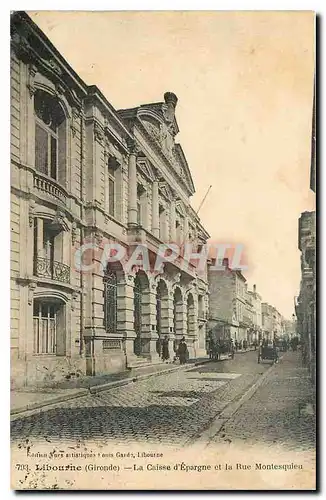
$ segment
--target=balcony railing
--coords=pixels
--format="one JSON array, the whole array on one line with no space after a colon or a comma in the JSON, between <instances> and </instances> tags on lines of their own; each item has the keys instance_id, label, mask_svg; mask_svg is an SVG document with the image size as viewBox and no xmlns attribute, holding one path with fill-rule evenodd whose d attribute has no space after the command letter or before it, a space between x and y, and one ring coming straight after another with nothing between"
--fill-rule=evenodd
<instances>
[{"instance_id":1,"label":"balcony railing","mask_svg":"<svg viewBox=\"0 0 326 500\"><path fill-rule=\"evenodd\" d=\"M34 271L35 275L39 277L46 278L65 283L70 283L70 268L68 265L42 257L37 257L34 262Z\"/></svg>"},{"instance_id":2,"label":"balcony railing","mask_svg":"<svg viewBox=\"0 0 326 500\"><path fill-rule=\"evenodd\" d=\"M34 188L38 191L52 198L65 204L66 202L66 195L64 189L59 186L56 181L52 180L46 176L35 172L34 177Z\"/></svg>"}]
</instances>

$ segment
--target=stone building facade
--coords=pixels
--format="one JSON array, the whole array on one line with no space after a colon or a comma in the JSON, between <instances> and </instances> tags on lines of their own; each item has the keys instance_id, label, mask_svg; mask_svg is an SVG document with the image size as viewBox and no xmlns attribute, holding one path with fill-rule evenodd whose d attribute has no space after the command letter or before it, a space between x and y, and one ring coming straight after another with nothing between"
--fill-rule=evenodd
<instances>
[{"instance_id":1,"label":"stone building facade","mask_svg":"<svg viewBox=\"0 0 326 500\"><path fill-rule=\"evenodd\" d=\"M263 339L270 341L274 340L274 336L273 332L274 330L273 321L273 306L272 306L266 302L262 302L262 321Z\"/></svg>"},{"instance_id":2,"label":"stone building facade","mask_svg":"<svg viewBox=\"0 0 326 500\"><path fill-rule=\"evenodd\" d=\"M284 335L284 319L280 312L273 306L268 303L264 302L262 304L262 321L263 337L271 341Z\"/></svg>"},{"instance_id":3,"label":"stone building facade","mask_svg":"<svg viewBox=\"0 0 326 500\"><path fill-rule=\"evenodd\" d=\"M297 332L300 337L302 342L305 361L314 380L315 374L316 344L316 252L315 248L316 244L316 216L315 212L303 212L299 220L299 249L301 252L301 273L300 294L298 298L296 306L297 326Z\"/></svg>"},{"instance_id":4,"label":"stone building facade","mask_svg":"<svg viewBox=\"0 0 326 500\"><path fill-rule=\"evenodd\" d=\"M12 381L15 386L51 383L62 378L122 371L131 366L159 362L161 340L165 335L169 336L171 357L181 337L185 335L191 358L205 354L206 325L208 306L208 286L206 269L200 273L184 254L185 243L190 243L195 250L203 246L209 236L188 201L195 189L182 147L174 140L179 130L175 115L177 96L167 91L162 102L144 105L128 110L116 111L97 87L86 85L26 13L15 12L11 20L11 343ZM153 265L164 242L178 244L179 258L163 263L158 271ZM139 260L139 255L148 256L149 267ZM123 261L116 253L120 251L128 258Z\"/></svg>"},{"instance_id":5,"label":"stone building facade","mask_svg":"<svg viewBox=\"0 0 326 500\"><path fill-rule=\"evenodd\" d=\"M239 270L230 269L228 259L224 259L222 266L216 265L216 260L212 259L208 266L209 296L209 312L208 331L218 336L225 335L229 336L235 340L248 340L248 330L250 326L249 315L251 312L251 306L247 300L246 279Z\"/></svg>"},{"instance_id":6,"label":"stone building facade","mask_svg":"<svg viewBox=\"0 0 326 500\"><path fill-rule=\"evenodd\" d=\"M262 336L262 297L258 294L255 283L253 286L253 290L248 290L248 293L251 299L252 309L252 324L253 322L252 331L252 340L259 342Z\"/></svg>"},{"instance_id":7,"label":"stone building facade","mask_svg":"<svg viewBox=\"0 0 326 500\"><path fill-rule=\"evenodd\" d=\"M301 253L301 274L300 293L296 304L297 328L297 332L301 339L302 346L306 365L308 367L312 381L315 385L316 377L316 352L317 346L316 303L316 211L310 212L303 212L299 218L298 239L298 247ZM316 194L316 105L316 97L314 92L313 102L312 123L311 153L310 176L310 189Z\"/></svg>"}]
</instances>

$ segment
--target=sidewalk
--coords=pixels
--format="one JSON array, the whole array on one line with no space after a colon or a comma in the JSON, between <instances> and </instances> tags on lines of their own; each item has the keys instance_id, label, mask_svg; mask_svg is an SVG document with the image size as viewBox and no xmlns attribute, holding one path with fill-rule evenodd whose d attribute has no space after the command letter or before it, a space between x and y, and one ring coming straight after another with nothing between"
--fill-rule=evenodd
<instances>
[{"instance_id":1,"label":"sidewalk","mask_svg":"<svg viewBox=\"0 0 326 500\"><path fill-rule=\"evenodd\" d=\"M182 365L171 362L167 363L161 363L149 366L137 368L118 373L98 376L94 376L82 377L77 379L60 381L47 387L33 388L33 391L29 388L16 390L11 390L11 415L15 415L26 411L33 410L68 400L84 396L90 393L94 393L110 389L111 388L129 384L142 379L179 370L184 370L191 369L195 366L211 361L213 361L207 358L198 358L190 360L186 364Z\"/></svg>"},{"instance_id":2,"label":"sidewalk","mask_svg":"<svg viewBox=\"0 0 326 500\"><path fill-rule=\"evenodd\" d=\"M316 420L315 411L315 398L307 369L302 365L300 352L287 351L282 356L279 363L273 366L260 381L254 393L248 393L242 402L241 406L235 407L234 411L225 416L226 420L210 438L212 446L219 442L228 442L243 441L247 443L255 443L274 446L275 444L285 446L288 450L307 449L314 449L315 443ZM222 413L219 418L223 417Z\"/></svg>"}]
</instances>

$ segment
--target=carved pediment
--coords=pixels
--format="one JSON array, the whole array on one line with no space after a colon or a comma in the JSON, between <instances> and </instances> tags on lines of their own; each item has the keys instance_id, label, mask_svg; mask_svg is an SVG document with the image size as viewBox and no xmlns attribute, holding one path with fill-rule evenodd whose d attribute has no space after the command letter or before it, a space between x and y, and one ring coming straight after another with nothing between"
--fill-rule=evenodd
<instances>
[{"instance_id":1,"label":"carved pediment","mask_svg":"<svg viewBox=\"0 0 326 500\"><path fill-rule=\"evenodd\" d=\"M182 217L185 217L187 213L186 209L185 209L184 205L181 201L177 201L176 204L176 209Z\"/></svg>"},{"instance_id":2,"label":"carved pediment","mask_svg":"<svg viewBox=\"0 0 326 500\"><path fill-rule=\"evenodd\" d=\"M147 160L145 159L143 159L138 160L138 168L145 178L153 182L156 178L156 177L151 166Z\"/></svg>"},{"instance_id":3,"label":"carved pediment","mask_svg":"<svg viewBox=\"0 0 326 500\"><path fill-rule=\"evenodd\" d=\"M177 97L172 92L167 92L164 96L165 102L146 104L137 108L136 115L142 126L150 137L149 142L154 145L156 150L159 149L161 153L168 161L174 171L176 180L187 189L189 195L193 194L195 190L188 164L180 144L175 142L175 136L178 134L179 130L175 115L175 109L177 101ZM127 109L123 112L126 116Z\"/></svg>"},{"instance_id":4,"label":"carved pediment","mask_svg":"<svg viewBox=\"0 0 326 500\"><path fill-rule=\"evenodd\" d=\"M179 144L176 144L174 138L173 125L159 123L155 124L152 121L142 120L143 125L152 138L152 139L160 149L172 166L177 175L183 179L188 185L190 190L192 191L192 180L188 169L185 165L183 159L180 155L180 148Z\"/></svg>"},{"instance_id":5,"label":"carved pediment","mask_svg":"<svg viewBox=\"0 0 326 500\"><path fill-rule=\"evenodd\" d=\"M165 199L170 202L173 201L174 197L172 190L166 182L162 182L159 184L159 188L160 192Z\"/></svg>"},{"instance_id":6,"label":"carved pediment","mask_svg":"<svg viewBox=\"0 0 326 500\"><path fill-rule=\"evenodd\" d=\"M174 141L173 128L171 124L159 123L155 123L155 124L151 121L143 120L143 124L146 129L152 137L155 142L159 145L162 151L169 160L172 161L174 160L174 156L173 152L174 146Z\"/></svg>"}]
</instances>

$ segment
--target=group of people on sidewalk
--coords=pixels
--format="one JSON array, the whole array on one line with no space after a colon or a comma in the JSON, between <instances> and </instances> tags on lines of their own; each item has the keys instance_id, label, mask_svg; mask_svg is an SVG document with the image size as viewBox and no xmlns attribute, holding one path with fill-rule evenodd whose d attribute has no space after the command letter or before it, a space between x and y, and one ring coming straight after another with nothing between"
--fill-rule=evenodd
<instances>
[{"instance_id":1,"label":"group of people on sidewalk","mask_svg":"<svg viewBox=\"0 0 326 500\"><path fill-rule=\"evenodd\" d=\"M188 361L189 357L189 353L187 345L184 336L180 341L178 346L174 348L174 356L173 360L176 361L175 360L179 359L180 363L180 364L184 364ZM163 362L169 361L170 357L169 348L169 339L167 335L163 338L162 345L161 357Z\"/></svg>"}]
</instances>

